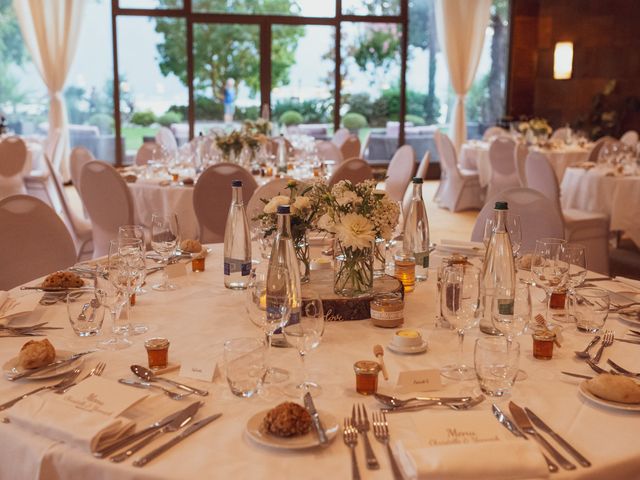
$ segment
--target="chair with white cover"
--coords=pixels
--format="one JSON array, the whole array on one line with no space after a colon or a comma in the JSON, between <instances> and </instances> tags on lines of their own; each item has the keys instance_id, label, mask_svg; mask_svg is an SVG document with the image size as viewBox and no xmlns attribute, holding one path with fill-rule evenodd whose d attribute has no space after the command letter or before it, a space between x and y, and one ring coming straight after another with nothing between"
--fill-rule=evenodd
<instances>
[{"instance_id":1,"label":"chair with white cover","mask_svg":"<svg viewBox=\"0 0 640 480\"><path fill-rule=\"evenodd\" d=\"M77 191L80 192L80 174L83 166L87 163L96 159L95 158L90 150L82 146L77 146L72 149L70 156L70 171L72 182Z\"/></svg>"},{"instance_id":2,"label":"chair with white cover","mask_svg":"<svg viewBox=\"0 0 640 480\"><path fill-rule=\"evenodd\" d=\"M286 189L287 185L291 180L290 178L276 178L261 186L254 191L253 194L246 203L246 210L248 221L253 227L257 222L253 220L256 216L263 212L265 204L261 199L269 200L275 196L280 195L290 196L290 192Z\"/></svg>"},{"instance_id":3,"label":"chair with white cover","mask_svg":"<svg viewBox=\"0 0 640 480\"><path fill-rule=\"evenodd\" d=\"M348 139L351 134L351 133L348 129L344 128L339 128L334 134L331 140L332 144L333 143L340 148L344 142Z\"/></svg>"},{"instance_id":4,"label":"chair with white cover","mask_svg":"<svg viewBox=\"0 0 640 480\"><path fill-rule=\"evenodd\" d=\"M131 193L125 181L115 168L105 162L95 160L85 164L81 170L80 181L82 188L79 192L85 208L91 220L93 228L94 251L93 256L96 258L108 254L110 241L117 238L119 226L134 224L134 207Z\"/></svg>"},{"instance_id":5,"label":"chair with white cover","mask_svg":"<svg viewBox=\"0 0 640 480\"><path fill-rule=\"evenodd\" d=\"M357 184L367 180L373 179L373 172L370 166L365 160L358 158L355 158L346 160L338 166L330 178L328 183L330 188L342 180L349 180L353 184Z\"/></svg>"},{"instance_id":6,"label":"chair with white cover","mask_svg":"<svg viewBox=\"0 0 640 480\"><path fill-rule=\"evenodd\" d=\"M178 148L177 142L175 136L171 130L167 127L161 126L155 136L156 143L161 146L166 150L170 152L177 152Z\"/></svg>"},{"instance_id":7,"label":"chair with white cover","mask_svg":"<svg viewBox=\"0 0 640 480\"><path fill-rule=\"evenodd\" d=\"M76 253L73 241L67 228L53 209L37 198L29 195L14 195L0 201L0 223L2 230L0 237L0 290L7 290L55 271L65 269L74 264L76 260Z\"/></svg>"},{"instance_id":8,"label":"chair with white cover","mask_svg":"<svg viewBox=\"0 0 640 480\"><path fill-rule=\"evenodd\" d=\"M481 209L484 204L483 199L484 195L479 182L478 174L463 170L458 167L457 156L454 145L446 134L436 131L434 135L434 139L440 158L440 165L443 171L437 201L440 206L454 212L472 209Z\"/></svg>"},{"instance_id":9,"label":"chair with white cover","mask_svg":"<svg viewBox=\"0 0 640 480\"><path fill-rule=\"evenodd\" d=\"M516 171L515 150L515 141L509 137L497 137L491 143L489 149L489 161L491 168L491 176L488 184L487 193L487 198L491 198L496 194L506 189L520 186L520 182Z\"/></svg>"},{"instance_id":10,"label":"chair with white cover","mask_svg":"<svg viewBox=\"0 0 640 480\"><path fill-rule=\"evenodd\" d=\"M340 163L344 160L342 154L340 150L333 142L329 141L316 141L316 149L318 156L321 160L328 160L335 161L336 165Z\"/></svg>"},{"instance_id":11,"label":"chair with white cover","mask_svg":"<svg viewBox=\"0 0 640 480\"><path fill-rule=\"evenodd\" d=\"M497 126L493 126L486 129L482 136L482 140L486 142L490 141L494 137L506 136L510 135L509 131L501 127Z\"/></svg>"},{"instance_id":12,"label":"chair with white cover","mask_svg":"<svg viewBox=\"0 0 640 480\"><path fill-rule=\"evenodd\" d=\"M574 209L562 209L560 201L560 189L556 175L546 156L540 152L533 152L528 155L526 162L526 176L529 187L541 192L554 203L555 208L563 218L565 231L564 237L567 241L581 244L586 247L587 269L609 275L609 218L603 214Z\"/></svg>"},{"instance_id":13,"label":"chair with white cover","mask_svg":"<svg viewBox=\"0 0 640 480\"><path fill-rule=\"evenodd\" d=\"M27 194L23 179L23 172L27 159L28 151L25 143L20 137L12 136L0 141L0 200L7 197L18 194Z\"/></svg>"},{"instance_id":14,"label":"chair with white cover","mask_svg":"<svg viewBox=\"0 0 640 480\"><path fill-rule=\"evenodd\" d=\"M341 154L343 159L346 160L353 158L360 158L360 148L361 146L359 138L355 135L350 135L344 142L340 147Z\"/></svg>"},{"instance_id":15,"label":"chair with white cover","mask_svg":"<svg viewBox=\"0 0 640 480\"><path fill-rule=\"evenodd\" d=\"M414 175L415 165L415 152L412 146L408 145L403 145L396 151L391 160L387 169L385 183L385 189L388 195L395 201L402 201L406 190Z\"/></svg>"},{"instance_id":16,"label":"chair with white cover","mask_svg":"<svg viewBox=\"0 0 640 480\"><path fill-rule=\"evenodd\" d=\"M560 140L564 141L566 140L571 136L572 132L571 128L567 127L563 127L555 130L552 134L550 138L553 140Z\"/></svg>"},{"instance_id":17,"label":"chair with white cover","mask_svg":"<svg viewBox=\"0 0 640 480\"><path fill-rule=\"evenodd\" d=\"M155 150L158 146L152 142L144 142L139 148L136 154L135 160L135 164L139 166L143 166L147 164L151 160L153 159Z\"/></svg>"},{"instance_id":18,"label":"chair with white cover","mask_svg":"<svg viewBox=\"0 0 640 480\"><path fill-rule=\"evenodd\" d=\"M426 150L414 176L425 180L426 178L430 160L430 154L429 150ZM406 187L402 202L402 211L405 215L408 213L408 209L410 205L413 191L412 182L410 181Z\"/></svg>"},{"instance_id":19,"label":"chair with white cover","mask_svg":"<svg viewBox=\"0 0 640 480\"><path fill-rule=\"evenodd\" d=\"M235 164L225 162L212 165L203 172L196 183L193 194L193 203L196 216L198 220L200 235L200 242L205 243L219 243L223 241L227 217L232 198L232 189L231 184L233 180L241 180L243 184L242 190L243 194L243 200L251 198L258 186L252 175L244 168Z\"/></svg>"},{"instance_id":20,"label":"chair with white cover","mask_svg":"<svg viewBox=\"0 0 640 480\"><path fill-rule=\"evenodd\" d=\"M610 136L604 136L597 140L594 144L588 156L587 161L594 163L598 163L599 157L600 159L601 152L605 145L609 143L614 143L618 141L615 138Z\"/></svg>"},{"instance_id":21,"label":"chair with white cover","mask_svg":"<svg viewBox=\"0 0 640 480\"><path fill-rule=\"evenodd\" d=\"M635 147L639 142L639 133L634 130L630 130L626 132L620 137L620 142L621 142L629 146Z\"/></svg>"},{"instance_id":22,"label":"chair with white cover","mask_svg":"<svg viewBox=\"0 0 640 480\"><path fill-rule=\"evenodd\" d=\"M39 198L56 210L55 201L51 192L52 188L50 178L50 169L44 164L42 169L34 170L24 177L24 182L28 193ZM55 159L61 160L62 151L61 146L62 135L59 128L49 135L43 145L44 149L44 155L52 161L55 169ZM58 154L55 152L61 152Z\"/></svg>"},{"instance_id":23,"label":"chair with white cover","mask_svg":"<svg viewBox=\"0 0 640 480\"><path fill-rule=\"evenodd\" d=\"M530 188L515 187L501 192L489 199L478 215L470 239L475 242L483 241L486 220L493 217L495 202L505 200L508 204L508 214L520 215L521 225L522 241L519 254L532 253L535 249L536 240L543 238L564 238L564 227L562 218L555 208L554 202L538 191Z\"/></svg>"},{"instance_id":24,"label":"chair with white cover","mask_svg":"<svg viewBox=\"0 0 640 480\"><path fill-rule=\"evenodd\" d=\"M515 148L514 157L515 155L515 164L517 176L521 187L527 187L525 167L526 159L529 150L527 145L523 142L517 142Z\"/></svg>"}]
</instances>

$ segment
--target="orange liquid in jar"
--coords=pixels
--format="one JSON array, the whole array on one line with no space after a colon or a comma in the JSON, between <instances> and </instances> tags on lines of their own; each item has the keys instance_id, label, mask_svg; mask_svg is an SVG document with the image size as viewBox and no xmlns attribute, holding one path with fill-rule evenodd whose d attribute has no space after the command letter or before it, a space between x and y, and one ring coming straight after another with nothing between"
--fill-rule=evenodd
<instances>
[{"instance_id":1,"label":"orange liquid in jar","mask_svg":"<svg viewBox=\"0 0 640 480\"><path fill-rule=\"evenodd\" d=\"M403 260L395 259L395 271L394 275L397 279L401 281L404 287L404 292L410 292L414 290L415 284L415 261L407 260Z\"/></svg>"}]
</instances>

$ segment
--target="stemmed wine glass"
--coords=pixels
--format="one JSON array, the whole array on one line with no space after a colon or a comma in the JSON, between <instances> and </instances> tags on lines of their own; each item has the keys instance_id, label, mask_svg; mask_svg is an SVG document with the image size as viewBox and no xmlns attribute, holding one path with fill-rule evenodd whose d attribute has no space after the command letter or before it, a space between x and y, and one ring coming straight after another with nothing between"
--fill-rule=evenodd
<instances>
[{"instance_id":1,"label":"stemmed wine glass","mask_svg":"<svg viewBox=\"0 0 640 480\"><path fill-rule=\"evenodd\" d=\"M571 323L575 322L575 316L572 311L576 300L576 288L580 286L585 280L587 275L586 260L586 249L584 245L576 244L566 244L565 249L566 255L569 266L567 284L567 293L569 297L569 312L562 314L554 314L553 319L562 322Z\"/></svg>"},{"instance_id":2,"label":"stemmed wine glass","mask_svg":"<svg viewBox=\"0 0 640 480\"><path fill-rule=\"evenodd\" d=\"M545 238L537 241L531 264L532 279L537 287L544 288L546 295L546 321L550 319L549 314L551 294L556 290L562 288L567 281L569 270L569 264L566 253L566 241L562 239L549 238Z\"/></svg>"},{"instance_id":3,"label":"stemmed wine glass","mask_svg":"<svg viewBox=\"0 0 640 480\"><path fill-rule=\"evenodd\" d=\"M126 269L124 273L129 301L126 305L127 318L131 324L131 334L142 334L148 332L148 325L141 323L132 323L132 313L131 315L132 300L141 287L145 280L146 276L146 264L144 246L141 239L128 237L118 239L118 253L122 262L122 267Z\"/></svg>"},{"instance_id":4,"label":"stemmed wine glass","mask_svg":"<svg viewBox=\"0 0 640 480\"><path fill-rule=\"evenodd\" d=\"M296 311L288 308L286 314L286 322L283 328L283 333L287 342L298 350L302 363L303 379L302 383L289 386L285 391L288 395L299 398L311 390L316 397L321 391L320 385L308 380L305 365L305 357L309 351L313 350L320 344L325 325L322 301L315 292L308 290L302 293L300 310Z\"/></svg>"},{"instance_id":5,"label":"stemmed wine glass","mask_svg":"<svg viewBox=\"0 0 640 480\"><path fill-rule=\"evenodd\" d=\"M170 284L166 270L170 258L174 253L179 243L179 239L178 224L176 215L167 215L153 214L151 228L151 245L154 251L161 256L162 261L165 266L163 272L162 283L151 286L153 289L159 291L169 291L177 288L176 284Z\"/></svg>"},{"instance_id":6,"label":"stemmed wine glass","mask_svg":"<svg viewBox=\"0 0 640 480\"><path fill-rule=\"evenodd\" d=\"M146 244L144 229L141 225L121 225L118 230L118 240L127 239L137 239L141 240L142 244L142 248L143 252L146 252ZM136 294L139 295L145 294L146 292L141 286L136 290ZM146 278L146 271L145 276Z\"/></svg>"},{"instance_id":7,"label":"stemmed wine glass","mask_svg":"<svg viewBox=\"0 0 640 480\"><path fill-rule=\"evenodd\" d=\"M456 380L467 380L475 378L475 373L473 368L463 364L463 344L465 331L478 323L480 312L480 272L478 268L468 265L452 265L445 268L442 277L441 300L443 316L456 329L459 342L458 363L451 365L447 365L441 369L441 373L444 377Z\"/></svg>"}]
</instances>

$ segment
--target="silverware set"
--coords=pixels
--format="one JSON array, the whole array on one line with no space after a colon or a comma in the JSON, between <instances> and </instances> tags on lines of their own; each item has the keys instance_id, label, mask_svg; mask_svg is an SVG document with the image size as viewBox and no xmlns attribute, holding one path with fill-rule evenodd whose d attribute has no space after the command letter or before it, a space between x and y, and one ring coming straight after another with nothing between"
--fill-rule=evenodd
<instances>
[{"instance_id":1,"label":"silverware set","mask_svg":"<svg viewBox=\"0 0 640 480\"><path fill-rule=\"evenodd\" d=\"M443 406L455 410L466 410L480 404L485 398L483 394L476 397L414 397L405 400L390 396L376 393L374 397L385 406L380 410L385 413L396 413L416 411L435 406Z\"/></svg>"},{"instance_id":2,"label":"silverware set","mask_svg":"<svg viewBox=\"0 0 640 480\"><path fill-rule=\"evenodd\" d=\"M614 340L614 336L613 331L606 330L602 338L602 343L597 352L593 358L593 362L597 364L600 360L603 352L605 348L611 346Z\"/></svg>"},{"instance_id":3,"label":"silverware set","mask_svg":"<svg viewBox=\"0 0 640 480\"><path fill-rule=\"evenodd\" d=\"M63 327L47 327L48 322L42 322L42 323L26 326L15 327L4 325L0 325L0 337L13 337L36 336L43 336L45 330L56 330L63 329Z\"/></svg>"},{"instance_id":4,"label":"silverware set","mask_svg":"<svg viewBox=\"0 0 640 480\"><path fill-rule=\"evenodd\" d=\"M78 367L64 375L61 380L54 384L39 387L0 405L0 411L7 409L14 405L25 398L36 393L47 390L53 390L54 392L58 390L63 390L70 387L75 381L82 369Z\"/></svg>"},{"instance_id":5,"label":"silverware set","mask_svg":"<svg viewBox=\"0 0 640 480\"><path fill-rule=\"evenodd\" d=\"M379 464L372 448L367 434L370 428L370 425L366 409L364 404L354 404L352 408L352 413L351 420L353 425L362 436L364 445L367 468L374 470L379 469Z\"/></svg>"},{"instance_id":6,"label":"silverware set","mask_svg":"<svg viewBox=\"0 0 640 480\"><path fill-rule=\"evenodd\" d=\"M387 451L393 474L395 480L402 480L403 478L399 468L389 444L390 438L388 423L384 412L378 413L373 412L372 415L373 430L375 438L384 445Z\"/></svg>"}]
</instances>

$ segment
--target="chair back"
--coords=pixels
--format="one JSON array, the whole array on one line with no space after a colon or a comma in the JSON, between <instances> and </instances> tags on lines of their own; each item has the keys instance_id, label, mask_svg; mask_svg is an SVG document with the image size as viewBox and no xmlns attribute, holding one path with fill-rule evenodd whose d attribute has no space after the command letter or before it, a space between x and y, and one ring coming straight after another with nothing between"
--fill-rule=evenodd
<instances>
[{"instance_id":1,"label":"chair back","mask_svg":"<svg viewBox=\"0 0 640 480\"><path fill-rule=\"evenodd\" d=\"M558 180L552 166L546 156L540 152L531 152L527 157L525 165L525 169L528 187L538 191L544 195L554 203L556 210L562 211L560 204L560 190Z\"/></svg>"},{"instance_id":2,"label":"chair back","mask_svg":"<svg viewBox=\"0 0 640 480\"><path fill-rule=\"evenodd\" d=\"M360 147L361 147L359 138L355 135L350 135L344 142L340 147L341 154L343 159L346 160L353 158L360 158Z\"/></svg>"},{"instance_id":3,"label":"chair back","mask_svg":"<svg viewBox=\"0 0 640 480\"><path fill-rule=\"evenodd\" d=\"M509 132L503 128L498 126L493 126L486 129L482 136L482 140L486 142L491 140L493 137L508 136Z\"/></svg>"},{"instance_id":4,"label":"chair back","mask_svg":"<svg viewBox=\"0 0 640 480\"><path fill-rule=\"evenodd\" d=\"M144 142L137 151L135 159L135 165L146 165L149 161L153 159L154 153L157 146L155 143L149 142Z\"/></svg>"},{"instance_id":5,"label":"chair back","mask_svg":"<svg viewBox=\"0 0 640 480\"><path fill-rule=\"evenodd\" d=\"M318 156L321 160L332 160L339 164L344 160L342 154L340 150L333 142L329 141L316 141L316 148Z\"/></svg>"},{"instance_id":6,"label":"chair back","mask_svg":"<svg viewBox=\"0 0 640 480\"><path fill-rule=\"evenodd\" d=\"M164 148L170 152L176 152L178 149L177 141L172 131L167 127L161 126L155 136L156 143Z\"/></svg>"},{"instance_id":7,"label":"chair back","mask_svg":"<svg viewBox=\"0 0 640 480\"><path fill-rule=\"evenodd\" d=\"M597 140L594 144L591 151L590 151L588 156L587 161L597 163L600 157L601 151L605 144L617 142L616 138L609 136L604 136Z\"/></svg>"},{"instance_id":8,"label":"chair back","mask_svg":"<svg viewBox=\"0 0 640 480\"><path fill-rule=\"evenodd\" d=\"M353 184L357 184L367 180L373 179L373 172L370 166L365 160L358 158L354 158L342 162L337 168L329 180L329 186L331 187L342 180L349 180Z\"/></svg>"},{"instance_id":9,"label":"chair back","mask_svg":"<svg viewBox=\"0 0 640 480\"><path fill-rule=\"evenodd\" d=\"M459 178L462 176L458 167L456 150L450 138L445 134L437 130L434 134L434 140L440 159L440 165L446 176L450 176L453 178Z\"/></svg>"},{"instance_id":10,"label":"chair back","mask_svg":"<svg viewBox=\"0 0 640 480\"><path fill-rule=\"evenodd\" d=\"M243 183L243 199L250 199L257 188L257 184L252 175L244 168L235 164L225 162L213 165L205 170L198 179L193 192L193 203L200 230L200 242L205 243L219 243L223 241L227 217L232 198L232 192L231 181L240 179Z\"/></svg>"},{"instance_id":11,"label":"chair back","mask_svg":"<svg viewBox=\"0 0 640 480\"><path fill-rule=\"evenodd\" d=\"M335 144L336 146L340 148L344 142L348 139L351 134L351 132L346 128L339 128L334 134L331 140L331 142Z\"/></svg>"},{"instance_id":12,"label":"chair back","mask_svg":"<svg viewBox=\"0 0 640 480\"><path fill-rule=\"evenodd\" d=\"M522 245L518 253L530 253L534 251L536 240L543 238L564 238L564 225L562 217L555 207L554 203L541 193L531 188L516 187L504 190L489 199L480 212L476 220L472 233L471 240L477 242L483 241L486 220L494 216L494 206L496 201L507 201L509 213L519 215L521 220Z\"/></svg>"},{"instance_id":13,"label":"chair back","mask_svg":"<svg viewBox=\"0 0 640 480\"><path fill-rule=\"evenodd\" d=\"M416 171L415 176L426 180L429 167L430 163L430 151L426 150L420 162Z\"/></svg>"},{"instance_id":14,"label":"chair back","mask_svg":"<svg viewBox=\"0 0 640 480\"><path fill-rule=\"evenodd\" d=\"M109 241L117 238L119 226L134 224L134 209L132 196L127 184L115 168L103 161L94 160L87 163L82 167L80 178L81 189L79 193L93 227L94 258L109 254Z\"/></svg>"},{"instance_id":15,"label":"chair back","mask_svg":"<svg viewBox=\"0 0 640 480\"><path fill-rule=\"evenodd\" d=\"M76 260L76 252L73 241L65 225L53 209L37 198L29 195L14 195L0 201L0 224L3 232L0 238L0 290L7 290L57 270L64 269L74 264Z\"/></svg>"},{"instance_id":16,"label":"chair back","mask_svg":"<svg viewBox=\"0 0 640 480\"><path fill-rule=\"evenodd\" d=\"M83 166L87 163L95 159L91 151L86 148L81 146L77 146L72 149L70 156L70 173L73 184L78 192L80 189L80 174Z\"/></svg>"},{"instance_id":17,"label":"chair back","mask_svg":"<svg viewBox=\"0 0 640 480\"><path fill-rule=\"evenodd\" d=\"M387 169L387 177L385 181L385 189L388 195L395 201L402 201L405 192L413 176L415 168L415 150L409 145L404 145L396 151L391 160Z\"/></svg>"},{"instance_id":18,"label":"chair back","mask_svg":"<svg viewBox=\"0 0 640 480\"><path fill-rule=\"evenodd\" d=\"M64 222L72 232L72 236L77 239L87 233L82 230L88 230L88 225L83 225L83 220L78 217L70 207L60 175L46 154L44 154L44 161L49 172L49 180L47 184L47 189L50 190L52 184L55 195L49 193L49 197L52 202L52 206L57 213L62 217ZM59 142L60 147L63 142Z\"/></svg>"},{"instance_id":19,"label":"chair back","mask_svg":"<svg viewBox=\"0 0 640 480\"><path fill-rule=\"evenodd\" d=\"M427 149L422 159L414 176L419 178L426 179L426 176L428 169L430 157L430 153ZM410 206L411 202L413 189L413 185L411 181L410 181L407 186L404 193L402 201L402 212L406 215Z\"/></svg>"},{"instance_id":20,"label":"chair back","mask_svg":"<svg viewBox=\"0 0 640 480\"><path fill-rule=\"evenodd\" d=\"M620 137L620 142L632 147L636 146L639 142L639 133L633 130L630 130L626 132Z\"/></svg>"},{"instance_id":21,"label":"chair back","mask_svg":"<svg viewBox=\"0 0 640 480\"><path fill-rule=\"evenodd\" d=\"M527 145L523 142L517 142L515 148L515 165L516 171L518 178L521 187L526 187L527 185L525 167L526 160L528 153L528 149Z\"/></svg>"},{"instance_id":22,"label":"chair back","mask_svg":"<svg viewBox=\"0 0 640 480\"><path fill-rule=\"evenodd\" d=\"M571 128L567 127L557 128L553 133L552 132L551 139L555 139L564 141L568 139L571 134Z\"/></svg>"},{"instance_id":23,"label":"chair back","mask_svg":"<svg viewBox=\"0 0 640 480\"><path fill-rule=\"evenodd\" d=\"M290 178L276 178L261 186L255 190L246 204L246 211L248 220L251 226L258 224L254 219L256 216L263 212L265 204L261 199L269 200L275 196L280 195L284 195L289 196L290 192L286 188Z\"/></svg>"},{"instance_id":24,"label":"chair back","mask_svg":"<svg viewBox=\"0 0 640 480\"><path fill-rule=\"evenodd\" d=\"M27 158L28 151L24 140L17 136L10 136L1 141L0 142L0 177L12 177L19 174L23 171Z\"/></svg>"},{"instance_id":25,"label":"chair back","mask_svg":"<svg viewBox=\"0 0 640 480\"><path fill-rule=\"evenodd\" d=\"M515 141L509 137L496 137L491 143L489 149L489 158L492 174L496 173L503 176L508 176L516 174L515 157Z\"/></svg>"},{"instance_id":26,"label":"chair back","mask_svg":"<svg viewBox=\"0 0 640 480\"><path fill-rule=\"evenodd\" d=\"M62 134L60 129L56 129L48 135L46 140L44 143L44 152L53 163L54 167L58 167L53 159L56 159L56 150L61 142Z\"/></svg>"}]
</instances>

